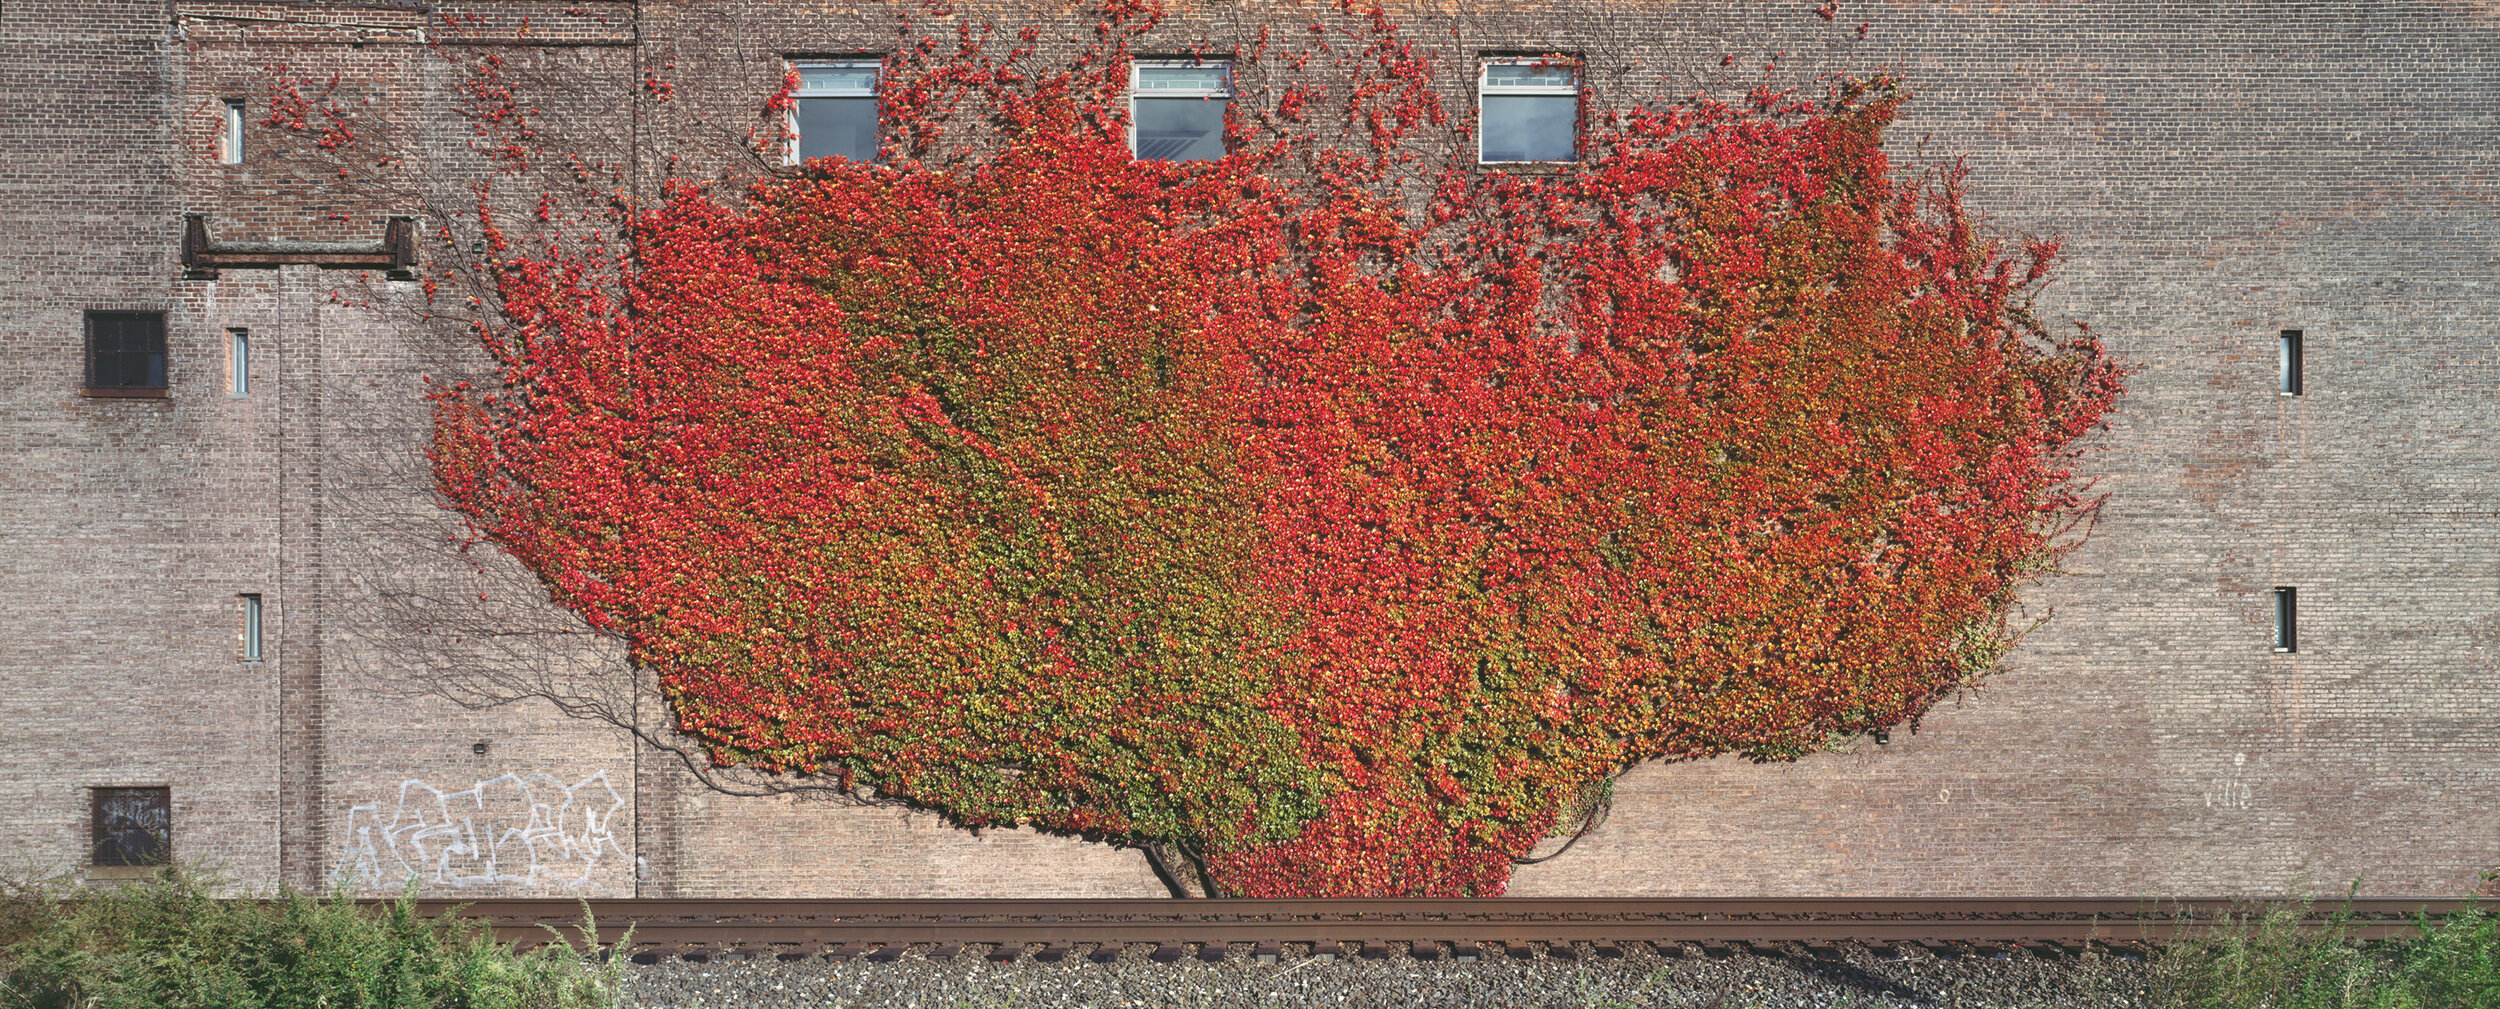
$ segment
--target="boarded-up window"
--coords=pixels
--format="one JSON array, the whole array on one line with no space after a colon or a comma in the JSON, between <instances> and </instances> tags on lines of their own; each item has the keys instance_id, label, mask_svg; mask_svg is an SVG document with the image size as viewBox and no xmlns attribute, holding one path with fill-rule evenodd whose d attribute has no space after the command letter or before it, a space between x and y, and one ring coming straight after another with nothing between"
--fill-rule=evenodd
<instances>
[{"instance_id":1,"label":"boarded-up window","mask_svg":"<svg viewBox=\"0 0 2500 1009\"><path fill-rule=\"evenodd\" d=\"M165 787L100 787L91 789L94 837L91 864L99 866L142 866L167 864L171 859L170 790Z\"/></svg>"}]
</instances>

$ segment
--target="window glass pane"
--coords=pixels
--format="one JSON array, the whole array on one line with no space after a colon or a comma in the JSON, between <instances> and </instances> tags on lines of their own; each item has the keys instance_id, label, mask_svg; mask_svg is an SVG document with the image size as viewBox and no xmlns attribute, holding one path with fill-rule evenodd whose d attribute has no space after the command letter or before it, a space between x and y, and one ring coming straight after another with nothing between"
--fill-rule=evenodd
<instances>
[{"instance_id":1,"label":"window glass pane","mask_svg":"<svg viewBox=\"0 0 2500 1009\"><path fill-rule=\"evenodd\" d=\"M874 96L880 67L875 64L851 65L844 66L803 64L798 67L801 79L798 95L827 95Z\"/></svg>"},{"instance_id":2,"label":"window glass pane","mask_svg":"<svg viewBox=\"0 0 2500 1009\"><path fill-rule=\"evenodd\" d=\"M1575 137L1578 99L1575 95L1544 96L1486 95L1482 97L1482 143L1480 161L1491 162L1571 161L1576 158Z\"/></svg>"},{"instance_id":3,"label":"window glass pane","mask_svg":"<svg viewBox=\"0 0 2500 1009\"><path fill-rule=\"evenodd\" d=\"M856 161L870 161L876 157L878 100L872 97L855 98L811 98L798 100L797 125L802 159L838 157Z\"/></svg>"},{"instance_id":4,"label":"window glass pane","mask_svg":"<svg viewBox=\"0 0 2500 1009\"><path fill-rule=\"evenodd\" d=\"M1141 93L1183 91L1202 94L1227 92L1228 88L1229 65L1224 63L1210 63L1196 66L1140 66L1136 68L1136 90Z\"/></svg>"},{"instance_id":5,"label":"window glass pane","mask_svg":"<svg viewBox=\"0 0 2500 1009\"><path fill-rule=\"evenodd\" d=\"M221 161L227 164L240 164L243 160L243 143L244 103L239 100L228 100L224 106L225 117L222 124Z\"/></svg>"},{"instance_id":6,"label":"window glass pane","mask_svg":"<svg viewBox=\"0 0 2500 1009\"><path fill-rule=\"evenodd\" d=\"M263 659L262 638L262 597L256 594L246 594L240 597L244 605L243 658L247 661L259 661Z\"/></svg>"},{"instance_id":7,"label":"window glass pane","mask_svg":"<svg viewBox=\"0 0 2500 1009\"><path fill-rule=\"evenodd\" d=\"M99 352L111 354L142 352L149 349L142 344L143 334L135 321L123 316L108 316L98 316L94 324L96 328L96 348Z\"/></svg>"},{"instance_id":8,"label":"window glass pane","mask_svg":"<svg viewBox=\"0 0 2500 1009\"><path fill-rule=\"evenodd\" d=\"M1223 122L1227 101L1220 99L1139 98L1134 100L1134 123L1136 134L1136 154L1140 159L1179 161L1214 160L1224 157Z\"/></svg>"},{"instance_id":9,"label":"window glass pane","mask_svg":"<svg viewBox=\"0 0 2500 1009\"><path fill-rule=\"evenodd\" d=\"M1577 84L1575 68L1566 65L1494 64L1486 66L1484 86L1490 88L1525 88L1539 90L1568 90L1576 92Z\"/></svg>"}]
</instances>

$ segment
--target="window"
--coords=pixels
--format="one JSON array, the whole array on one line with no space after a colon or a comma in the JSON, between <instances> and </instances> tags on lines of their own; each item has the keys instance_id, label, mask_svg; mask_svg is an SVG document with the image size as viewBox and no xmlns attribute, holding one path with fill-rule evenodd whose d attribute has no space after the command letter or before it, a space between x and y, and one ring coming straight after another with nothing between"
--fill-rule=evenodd
<instances>
[{"instance_id":1,"label":"window","mask_svg":"<svg viewBox=\"0 0 2500 1009\"><path fill-rule=\"evenodd\" d=\"M229 330L229 395L238 398L248 396L250 391L250 348L248 331L242 327Z\"/></svg>"},{"instance_id":2,"label":"window","mask_svg":"<svg viewBox=\"0 0 2500 1009\"><path fill-rule=\"evenodd\" d=\"M2280 335L2279 354L2280 376L2280 392L2284 395L2298 396L2302 394L2302 333L2298 330L2283 330Z\"/></svg>"},{"instance_id":3,"label":"window","mask_svg":"<svg viewBox=\"0 0 2500 1009\"><path fill-rule=\"evenodd\" d=\"M863 162L875 160L878 149L878 82L881 69L880 60L802 60L792 63L801 78L789 124L794 134L791 149L793 164L825 156Z\"/></svg>"},{"instance_id":4,"label":"window","mask_svg":"<svg viewBox=\"0 0 2500 1009\"><path fill-rule=\"evenodd\" d=\"M88 312L86 394L106 396L162 396L167 388L166 347L164 314L155 312Z\"/></svg>"},{"instance_id":5,"label":"window","mask_svg":"<svg viewBox=\"0 0 2500 1009\"><path fill-rule=\"evenodd\" d=\"M222 103L218 153L220 164L241 164L243 160L244 101L240 99L231 99Z\"/></svg>"},{"instance_id":6,"label":"window","mask_svg":"<svg viewBox=\"0 0 2500 1009\"><path fill-rule=\"evenodd\" d=\"M263 597L257 593L245 593L238 597L241 603L241 643L240 656L242 661L253 662L263 661Z\"/></svg>"},{"instance_id":7,"label":"window","mask_svg":"<svg viewBox=\"0 0 2500 1009\"><path fill-rule=\"evenodd\" d=\"M2275 617L2274 624L2274 651L2282 653L2292 653L2297 651L2297 590L2293 587L2276 587L2274 591Z\"/></svg>"},{"instance_id":8,"label":"window","mask_svg":"<svg viewBox=\"0 0 2500 1009\"><path fill-rule=\"evenodd\" d=\"M1480 115L1479 163L1566 162L1578 159L1576 143L1579 112L1579 79L1576 66L1550 59L1489 60L1482 66L1479 91Z\"/></svg>"},{"instance_id":9,"label":"window","mask_svg":"<svg viewBox=\"0 0 2500 1009\"><path fill-rule=\"evenodd\" d=\"M1231 95L1230 63L1223 61L1142 61L1132 66L1132 152L1142 160L1181 161L1217 160L1225 156L1224 122Z\"/></svg>"},{"instance_id":10,"label":"window","mask_svg":"<svg viewBox=\"0 0 2500 1009\"><path fill-rule=\"evenodd\" d=\"M91 864L97 866L144 866L168 864L172 858L169 787L101 787L91 789L93 838Z\"/></svg>"}]
</instances>

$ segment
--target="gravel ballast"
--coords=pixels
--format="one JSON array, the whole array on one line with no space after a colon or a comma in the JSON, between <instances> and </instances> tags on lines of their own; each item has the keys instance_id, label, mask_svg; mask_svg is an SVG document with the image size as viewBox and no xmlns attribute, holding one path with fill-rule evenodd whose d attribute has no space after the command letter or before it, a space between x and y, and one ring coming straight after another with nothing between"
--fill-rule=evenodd
<instances>
[{"instance_id":1,"label":"gravel ballast","mask_svg":"<svg viewBox=\"0 0 2500 1009\"><path fill-rule=\"evenodd\" d=\"M1093 962L1081 951L1056 962L987 960L977 947L942 962L912 951L890 961L754 960L699 963L675 960L623 967L625 1004L633 1009L982 1009L1079 1007L1161 1009L1450 1006L1533 1007L1762 1007L2041 1007L2045 1009L2126 1009L2150 1005L2153 981L2144 962L2104 955L2039 958L2026 952L1942 958L1918 952L1892 961L1852 948L1839 959L1754 954L1665 956L1638 948L1616 957L1514 959L1497 953L1475 962L1288 955L1262 963L1243 945L1221 962L1157 962L1137 949L1123 952L1114 962Z\"/></svg>"}]
</instances>

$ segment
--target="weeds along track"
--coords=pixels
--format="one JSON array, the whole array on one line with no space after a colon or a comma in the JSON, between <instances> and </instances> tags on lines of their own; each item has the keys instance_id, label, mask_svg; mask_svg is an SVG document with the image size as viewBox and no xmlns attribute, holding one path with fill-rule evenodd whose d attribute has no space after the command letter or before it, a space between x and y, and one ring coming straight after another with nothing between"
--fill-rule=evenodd
<instances>
[{"instance_id":1,"label":"weeds along track","mask_svg":"<svg viewBox=\"0 0 2500 1009\"><path fill-rule=\"evenodd\" d=\"M556 939L622 949L636 960L891 959L910 949L937 960L959 957L1111 960L1136 947L1155 960L1334 955L1462 960L1499 957L1609 958L1644 945L1666 956L1714 957L1745 953L1836 959L1847 945L1895 958L1919 949L1932 956L2075 956L2094 949L2126 956L2262 911L2258 905L2225 899L1612 898L1492 899L1050 899L710 900L652 899L420 901L417 910L431 917L448 911L493 926L498 939L532 945ZM2385 898L2310 905L2306 923L2367 941L2412 934L2417 914L2437 916L2463 909L2463 900ZM584 936L585 903L598 935Z\"/></svg>"}]
</instances>

